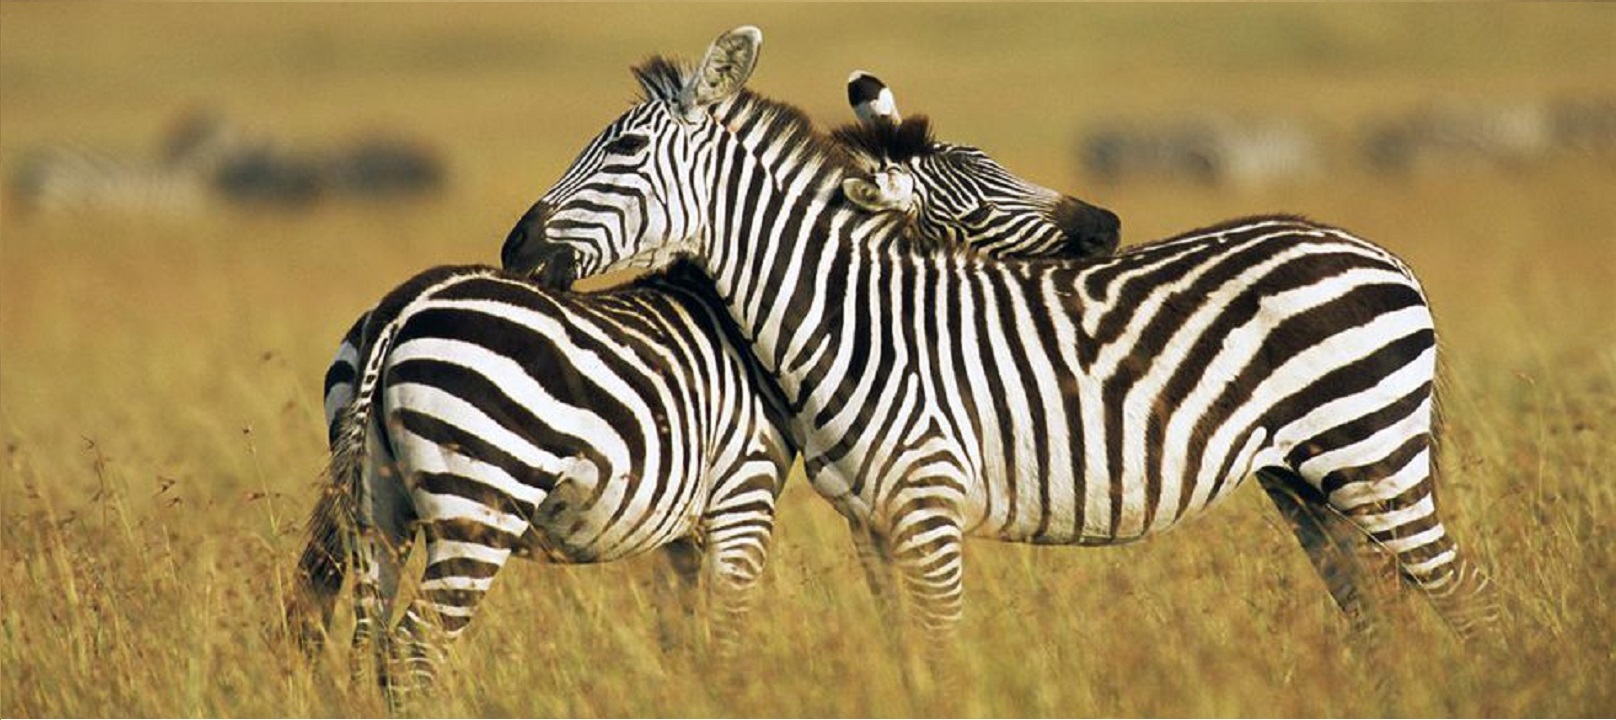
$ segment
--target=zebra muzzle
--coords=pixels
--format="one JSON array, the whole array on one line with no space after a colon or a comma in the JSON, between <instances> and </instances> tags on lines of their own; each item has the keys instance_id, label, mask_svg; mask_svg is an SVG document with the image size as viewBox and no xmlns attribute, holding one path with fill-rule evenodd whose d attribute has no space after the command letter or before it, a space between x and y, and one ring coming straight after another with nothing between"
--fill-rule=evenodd
<instances>
[{"instance_id":1,"label":"zebra muzzle","mask_svg":"<svg viewBox=\"0 0 1616 720\"><path fill-rule=\"evenodd\" d=\"M1065 197L1055 206L1054 221L1069 238L1077 243L1088 255L1097 256L1110 255L1120 243L1120 221L1117 215L1104 208L1089 204L1072 197Z\"/></svg>"},{"instance_id":2,"label":"zebra muzzle","mask_svg":"<svg viewBox=\"0 0 1616 720\"><path fill-rule=\"evenodd\" d=\"M533 205L519 220L507 236L501 251L502 266L507 271L528 276L543 286L556 289L568 289L577 276L577 255L573 249L564 245L546 242L545 237L546 225L551 214L551 207L542 200Z\"/></svg>"}]
</instances>

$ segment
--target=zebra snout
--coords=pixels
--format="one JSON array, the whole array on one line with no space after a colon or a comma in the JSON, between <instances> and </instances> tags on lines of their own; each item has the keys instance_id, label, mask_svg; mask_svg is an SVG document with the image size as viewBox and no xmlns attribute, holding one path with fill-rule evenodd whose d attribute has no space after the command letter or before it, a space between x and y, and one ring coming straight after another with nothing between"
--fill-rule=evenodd
<instances>
[{"instance_id":1,"label":"zebra snout","mask_svg":"<svg viewBox=\"0 0 1616 720\"><path fill-rule=\"evenodd\" d=\"M501 251L502 266L508 271L529 276L544 286L554 288L568 288L576 278L577 266L576 254L571 247L545 242L546 225L551 215L551 207L542 200L533 205L516 224L507 236Z\"/></svg>"},{"instance_id":2,"label":"zebra snout","mask_svg":"<svg viewBox=\"0 0 1616 720\"><path fill-rule=\"evenodd\" d=\"M1068 196L1062 198L1055 208L1053 215L1055 224L1066 234L1068 238L1087 254L1093 256L1109 255L1116 249L1120 241L1120 220L1116 214L1104 208L1092 205Z\"/></svg>"}]
</instances>

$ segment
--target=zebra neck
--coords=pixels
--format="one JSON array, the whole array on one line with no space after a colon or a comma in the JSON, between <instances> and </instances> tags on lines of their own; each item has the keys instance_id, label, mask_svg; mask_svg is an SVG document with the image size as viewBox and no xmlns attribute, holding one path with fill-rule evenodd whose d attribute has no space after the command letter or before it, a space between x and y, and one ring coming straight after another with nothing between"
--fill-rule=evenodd
<instances>
[{"instance_id":1,"label":"zebra neck","mask_svg":"<svg viewBox=\"0 0 1616 720\"><path fill-rule=\"evenodd\" d=\"M771 133L766 129L733 136L717 164L718 177L738 180L717 184L711 216L716 220L706 241L701 265L713 281L719 297L747 337L758 360L776 379L799 410L805 382L834 360L843 334L859 332L853 285L854 268L880 262L906 240L903 231L905 219L897 214L874 215L847 202L839 189L846 167L842 160L811 141L784 152L770 144Z\"/></svg>"}]
</instances>

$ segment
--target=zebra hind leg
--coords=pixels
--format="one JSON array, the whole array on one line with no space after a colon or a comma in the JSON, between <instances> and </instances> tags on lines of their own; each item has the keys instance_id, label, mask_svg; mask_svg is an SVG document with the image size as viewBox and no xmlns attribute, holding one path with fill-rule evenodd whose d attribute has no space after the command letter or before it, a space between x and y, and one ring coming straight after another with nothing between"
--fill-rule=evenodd
<instances>
[{"instance_id":1,"label":"zebra hind leg","mask_svg":"<svg viewBox=\"0 0 1616 720\"><path fill-rule=\"evenodd\" d=\"M1378 580L1359 558L1358 550L1363 541L1357 527L1330 507L1319 493L1294 474L1282 468L1270 468L1257 472L1258 481L1302 547L1333 600L1345 616L1358 643L1372 648L1383 634L1384 624L1375 600L1374 590Z\"/></svg>"},{"instance_id":2,"label":"zebra hind leg","mask_svg":"<svg viewBox=\"0 0 1616 720\"><path fill-rule=\"evenodd\" d=\"M367 673L365 657L370 656L369 668L376 684L384 689L390 686L393 650L390 631L393 603L397 599L400 567L412 548L414 539L413 514L401 485L395 482L397 468L388 461L366 470L355 524L349 532L350 567L354 576L355 624L349 668L356 688L364 685Z\"/></svg>"},{"instance_id":3,"label":"zebra hind leg","mask_svg":"<svg viewBox=\"0 0 1616 720\"><path fill-rule=\"evenodd\" d=\"M1367 562L1364 553L1375 552L1354 523L1330 507L1319 492L1287 469L1275 467L1257 472L1259 482L1297 539L1332 598L1347 620L1351 630L1349 643L1361 661L1361 667L1369 672L1368 681L1383 708L1396 707L1397 690L1383 668L1389 667L1383 601L1388 569L1380 563Z\"/></svg>"},{"instance_id":4,"label":"zebra hind leg","mask_svg":"<svg viewBox=\"0 0 1616 720\"><path fill-rule=\"evenodd\" d=\"M704 560L703 549L698 541L692 538L682 538L662 547L662 553L666 562L659 566L654 587L654 602L657 612L659 642L665 656L691 648L695 643L698 609L698 594Z\"/></svg>"},{"instance_id":5,"label":"zebra hind leg","mask_svg":"<svg viewBox=\"0 0 1616 720\"><path fill-rule=\"evenodd\" d=\"M426 525L426 565L416 595L393 637L402 663L402 678L389 687L389 704L396 714L404 709L411 696L428 694L437 685L437 673L446 658L449 645L464 632L500 570L512 554L511 548L479 536L476 525L464 521Z\"/></svg>"},{"instance_id":6,"label":"zebra hind leg","mask_svg":"<svg viewBox=\"0 0 1616 720\"><path fill-rule=\"evenodd\" d=\"M1420 591L1461 641L1470 644L1496 632L1501 612L1496 590L1487 572L1466 554L1439 518L1428 443L1413 443L1420 446L1410 451L1408 443L1384 460L1364 466L1338 468L1323 474L1320 484L1331 506L1353 522L1373 545L1396 559L1403 581Z\"/></svg>"}]
</instances>

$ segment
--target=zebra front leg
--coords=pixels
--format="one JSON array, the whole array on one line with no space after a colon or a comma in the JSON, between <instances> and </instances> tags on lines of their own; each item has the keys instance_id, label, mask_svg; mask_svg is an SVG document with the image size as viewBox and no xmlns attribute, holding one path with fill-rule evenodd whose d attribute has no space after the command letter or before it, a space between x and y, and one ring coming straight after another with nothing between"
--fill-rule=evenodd
<instances>
[{"instance_id":1,"label":"zebra front leg","mask_svg":"<svg viewBox=\"0 0 1616 720\"><path fill-rule=\"evenodd\" d=\"M723 661L735 658L741 630L751 609L755 588L767 563L774 525L778 478L784 476L783 469L775 473L756 477L736 491L725 493L725 500L710 511L705 521L705 538L711 557L708 567L708 603L711 646L714 655Z\"/></svg>"},{"instance_id":2,"label":"zebra front leg","mask_svg":"<svg viewBox=\"0 0 1616 720\"><path fill-rule=\"evenodd\" d=\"M1373 648L1382 635L1383 623L1372 596L1376 580L1359 559L1356 546L1362 539L1355 525L1332 509L1317 492L1289 470L1274 468L1257 472L1259 482L1301 545L1332 598L1346 617L1358 643Z\"/></svg>"},{"instance_id":3,"label":"zebra front leg","mask_svg":"<svg viewBox=\"0 0 1616 720\"><path fill-rule=\"evenodd\" d=\"M935 494L938 488L917 487L901 493L897 511L884 538L886 551L898 573L911 618L907 626L920 634L920 643L926 662L923 668L913 667L913 656L906 652L905 682L927 702L944 699L936 689L953 687L956 678L954 637L963 613L963 531L954 499Z\"/></svg>"},{"instance_id":4,"label":"zebra front leg","mask_svg":"<svg viewBox=\"0 0 1616 720\"><path fill-rule=\"evenodd\" d=\"M899 607L900 602L894 584L894 566L884 538L876 533L867 518L848 517L851 538L864 575L865 581L877 610L878 618L889 648L895 657L903 654L902 634L903 617Z\"/></svg>"}]
</instances>

